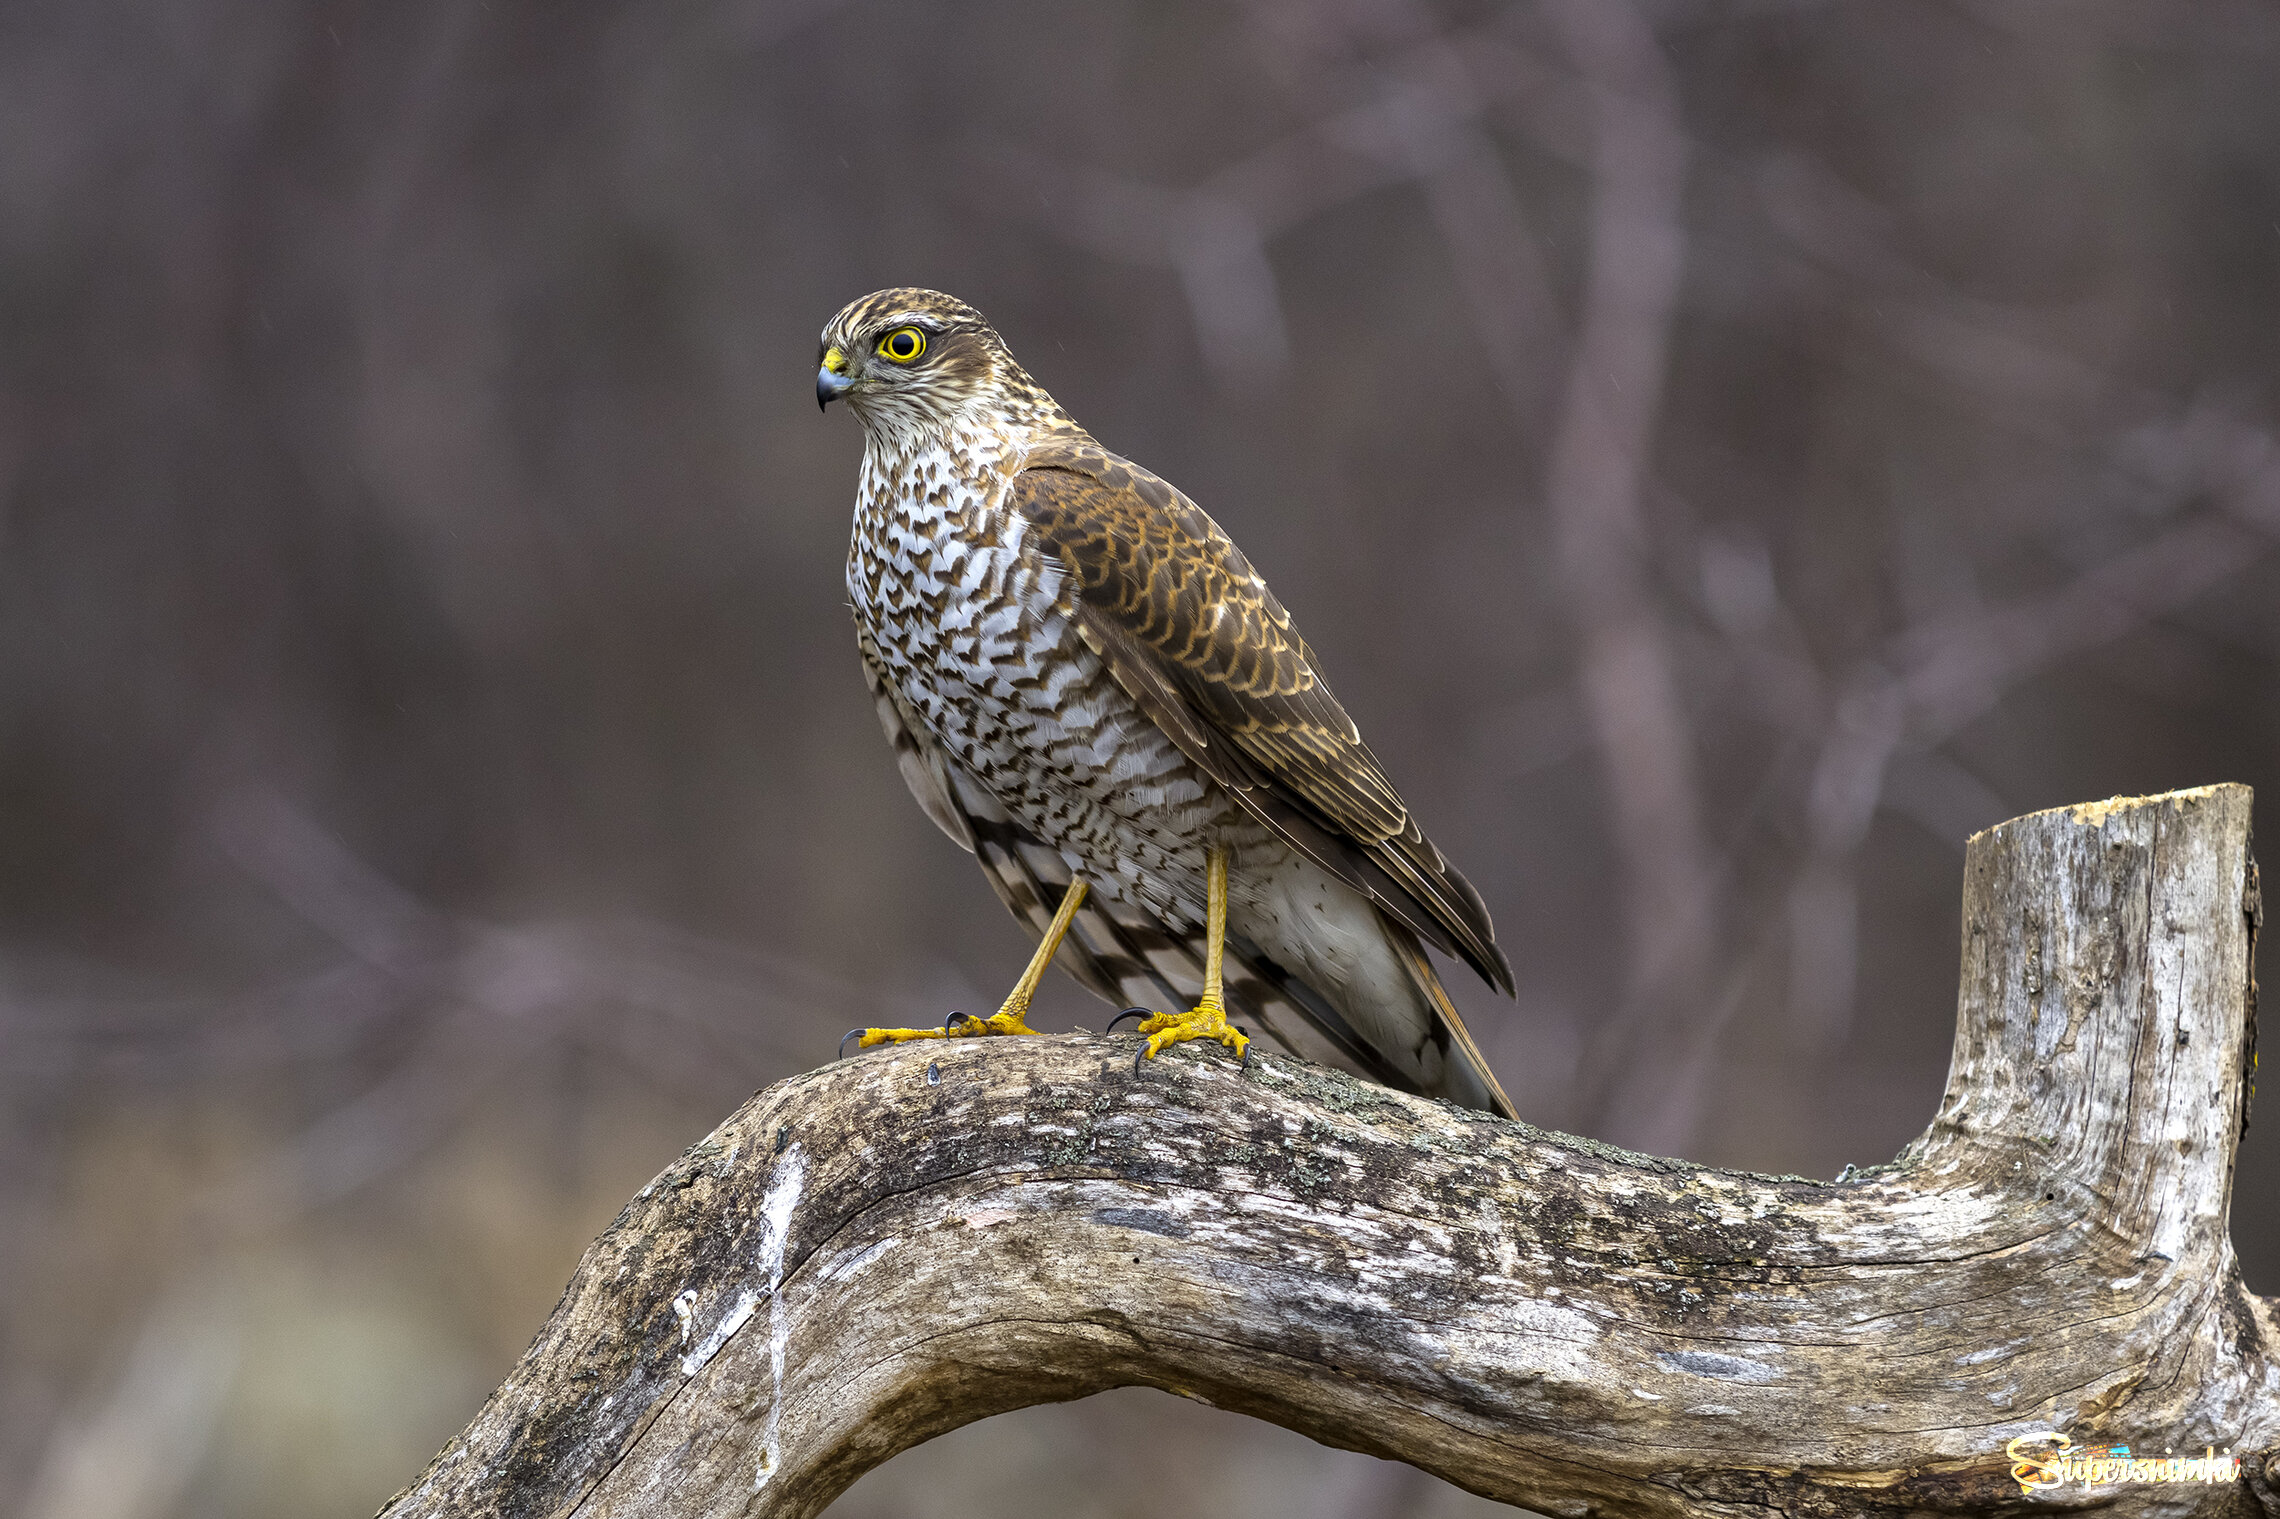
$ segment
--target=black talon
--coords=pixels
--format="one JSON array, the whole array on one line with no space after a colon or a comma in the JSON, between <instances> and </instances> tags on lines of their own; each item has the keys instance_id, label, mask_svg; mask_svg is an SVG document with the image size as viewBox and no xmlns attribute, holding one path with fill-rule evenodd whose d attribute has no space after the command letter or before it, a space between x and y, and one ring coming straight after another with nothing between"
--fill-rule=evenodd
<instances>
[{"instance_id":1,"label":"black talon","mask_svg":"<svg viewBox=\"0 0 2280 1519\"><path fill-rule=\"evenodd\" d=\"M839 1043L838 1052L835 1056L835 1060L844 1057L846 1044L848 1040L856 1038L865 1033L866 1029L859 1027L849 1031Z\"/></svg>"},{"instance_id":2,"label":"black talon","mask_svg":"<svg viewBox=\"0 0 2280 1519\"><path fill-rule=\"evenodd\" d=\"M965 1015L954 1010L946 1019L942 1027L945 1033L949 1032L954 1024Z\"/></svg>"},{"instance_id":3,"label":"black talon","mask_svg":"<svg viewBox=\"0 0 2280 1519\"><path fill-rule=\"evenodd\" d=\"M1144 1042L1134 1060L1133 1073L1136 1077L1140 1074L1143 1063L1147 1057L1147 1046Z\"/></svg>"},{"instance_id":4,"label":"black talon","mask_svg":"<svg viewBox=\"0 0 2280 1519\"><path fill-rule=\"evenodd\" d=\"M1239 1060L1239 1072L1247 1069L1251 1054L1252 1037L1247 1029L1240 1026L1235 1026L1237 1032L1242 1035L1246 1041Z\"/></svg>"},{"instance_id":5,"label":"black talon","mask_svg":"<svg viewBox=\"0 0 2280 1519\"><path fill-rule=\"evenodd\" d=\"M1136 1017L1144 1020L1153 1015L1152 1010L1142 1007L1133 1007L1125 1010L1114 1017L1103 1033L1113 1033L1118 1025L1126 1018Z\"/></svg>"}]
</instances>

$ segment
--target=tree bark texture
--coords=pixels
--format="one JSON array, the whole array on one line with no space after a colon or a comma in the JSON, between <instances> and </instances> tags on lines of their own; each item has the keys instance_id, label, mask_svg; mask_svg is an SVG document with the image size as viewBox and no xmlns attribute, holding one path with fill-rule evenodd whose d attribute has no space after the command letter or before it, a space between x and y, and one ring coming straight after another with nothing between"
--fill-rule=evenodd
<instances>
[{"instance_id":1,"label":"tree bark texture","mask_svg":"<svg viewBox=\"0 0 2280 1519\"><path fill-rule=\"evenodd\" d=\"M2226 1230L2233 1159L2248 1097L2257 898L2246 787L2224 786L2033 814L1973 838L1966 859L1958 1030L1948 1091L1930 1127L1894 1161L1829 1182L1737 1172L1637 1154L1391 1092L1295 1059L1180 1047L1135 1074L1133 1036L933 1041L873 1051L768 1088L640 1192L592 1248L536 1342L470 1425L384 1513L415 1516L809 1515L896 1452L989 1414L1138 1383L1273 1421L1327 1443L1413 1463L1475 1492L1558 1516L1993 1513L2057 1506L2137 1514L2257 1515L2280 1425L2280 1314L2242 1287ZM2257 1484L2064 1487L2028 1498L2011 1476L2006 1441L2050 1428L2147 1453L2240 1453Z\"/></svg>"}]
</instances>

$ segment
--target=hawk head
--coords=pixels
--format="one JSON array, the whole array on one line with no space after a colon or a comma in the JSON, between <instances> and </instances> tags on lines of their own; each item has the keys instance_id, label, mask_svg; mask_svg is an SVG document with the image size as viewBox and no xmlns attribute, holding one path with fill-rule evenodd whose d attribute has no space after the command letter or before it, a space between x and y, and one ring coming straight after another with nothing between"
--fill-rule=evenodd
<instances>
[{"instance_id":1,"label":"hawk head","mask_svg":"<svg viewBox=\"0 0 2280 1519\"><path fill-rule=\"evenodd\" d=\"M1003 342L978 311L949 295L916 287L882 290L850 303L831 319L821 335L817 384L819 407L845 397L872 434L930 432L946 428L962 414L983 407L995 417L1039 403L1057 411L1011 356Z\"/></svg>"}]
</instances>

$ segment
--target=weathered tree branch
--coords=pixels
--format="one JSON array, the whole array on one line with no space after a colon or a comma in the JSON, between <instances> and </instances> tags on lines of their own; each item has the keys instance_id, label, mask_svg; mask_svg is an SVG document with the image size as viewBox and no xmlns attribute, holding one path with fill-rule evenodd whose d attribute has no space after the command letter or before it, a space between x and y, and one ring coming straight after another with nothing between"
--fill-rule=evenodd
<instances>
[{"instance_id":1,"label":"weathered tree branch","mask_svg":"<svg viewBox=\"0 0 2280 1519\"><path fill-rule=\"evenodd\" d=\"M1412 1462L1476 1492L1556 1514L1990 1513L2028 1506L2002 1452L2013 1435L2051 1428L2151 1451L2259 1453L2280 1444L2280 1314L2242 1287L2226 1230L2235 1141L2244 1117L2256 893L2246 788L2219 787L2032 815L1974 838L1966 866L1959 1024L1949 1088L1932 1126L1894 1162L1830 1183L1725 1171L1628 1153L1382 1090L1292 1059L1175 1051L1135 1076L1129 1038L1077 1036L902 1046L808 1073L764 1091L641 1192L588 1252L559 1307L513 1374L388 1515L809 1515L895 1452L998 1411L1142 1383L1278 1422L1325 1442ZM2134 1513L2255 1514L2260 1500L2237 1483L2057 1490L2032 1501Z\"/></svg>"}]
</instances>

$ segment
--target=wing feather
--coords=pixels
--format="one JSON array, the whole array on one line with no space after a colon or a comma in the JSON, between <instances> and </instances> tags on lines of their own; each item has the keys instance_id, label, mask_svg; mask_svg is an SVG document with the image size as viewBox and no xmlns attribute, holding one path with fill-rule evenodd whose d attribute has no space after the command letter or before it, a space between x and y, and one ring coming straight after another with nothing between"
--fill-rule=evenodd
<instances>
[{"instance_id":1,"label":"wing feather","mask_svg":"<svg viewBox=\"0 0 2280 1519\"><path fill-rule=\"evenodd\" d=\"M1032 452L1011 485L1010 502L1074 579L1078 631L1122 686L1184 753L1311 859L1363 892L1424 940L1466 960L1493 986L1510 994L1513 978L1480 897L1424 834L1323 678L1291 618L1236 546L1199 507L1157 477L1087 441L1054 441Z\"/></svg>"}]
</instances>

